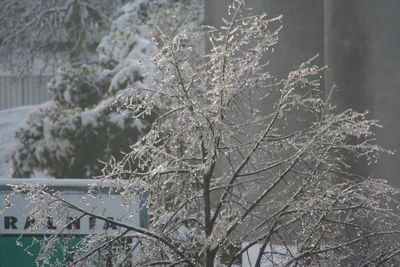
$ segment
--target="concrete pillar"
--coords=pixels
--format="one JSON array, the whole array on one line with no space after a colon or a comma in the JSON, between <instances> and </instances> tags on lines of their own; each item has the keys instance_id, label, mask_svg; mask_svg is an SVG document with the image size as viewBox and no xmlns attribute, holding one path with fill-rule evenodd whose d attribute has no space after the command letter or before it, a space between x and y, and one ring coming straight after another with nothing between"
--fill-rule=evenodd
<instances>
[{"instance_id":1,"label":"concrete pillar","mask_svg":"<svg viewBox=\"0 0 400 267\"><path fill-rule=\"evenodd\" d=\"M396 0L379 1L371 0L325 0L325 62L329 67L326 77L326 90L335 82L341 90L335 97L335 102L341 110L350 107L360 111L370 110L370 118L378 119L384 127L376 130L378 143L389 149L400 151L400 125L399 121L400 107L398 103L400 99L400 15L400 2ZM398 153L393 156L384 156L377 165L368 166L358 164L359 171L364 174L371 174L377 177L388 179L392 185L400 187L400 154Z\"/></svg>"}]
</instances>

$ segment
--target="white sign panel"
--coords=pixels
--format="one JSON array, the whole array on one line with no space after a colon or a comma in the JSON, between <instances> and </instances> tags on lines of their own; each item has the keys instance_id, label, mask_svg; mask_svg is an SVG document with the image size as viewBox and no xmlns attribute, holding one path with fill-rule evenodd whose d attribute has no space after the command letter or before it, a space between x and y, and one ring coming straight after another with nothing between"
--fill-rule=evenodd
<instances>
[{"instance_id":1,"label":"white sign panel","mask_svg":"<svg viewBox=\"0 0 400 267\"><path fill-rule=\"evenodd\" d=\"M11 187L4 185L0 185L0 207L3 211L0 215L0 235L11 235L30 234L34 235L53 234L58 233L70 235L85 235L91 233L97 233L101 232L110 235L117 235L126 230L111 222L116 221L134 226L140 226L140 212L138 203L127 203L120 195L114 194L104 194L93 197L86 194L88 180L80 181L76 180L66 183L66 180L60 180L60 184L51 185L55 187L61 192L60 197L67 202L84 210L92 214L83 216L82 212L69 208L61 207L56 210L49 210L47 218L35 218L35 206L31 204L24 194L8 197L11 191ZM109 219L112 221L103 220L92 215L98 215ZM6 208L8 202L13 204L10 207ZM12 178L12 183L16 180Z\"/></svg>"}]
</instances>

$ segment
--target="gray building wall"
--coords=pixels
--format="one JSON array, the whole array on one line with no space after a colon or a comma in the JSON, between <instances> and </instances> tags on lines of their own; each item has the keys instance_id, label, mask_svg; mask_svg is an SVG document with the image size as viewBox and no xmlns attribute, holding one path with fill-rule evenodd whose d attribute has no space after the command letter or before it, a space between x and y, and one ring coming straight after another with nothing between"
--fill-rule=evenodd
<instances>
[{"instance_id":1,"label":"gray building wall","mask_svg":"<svg viewBox=\"0 0 400 267\"><path fill-rule=\"evenodd\" d=\"M394 186L400 187L400 125L399 121L400 109L400 46L400 0L394 0L376 1L372 0L248 0L248 7L253 7L255 12L266 12L271 16L283 14L283 28L280 35L280 41L271 60L271 72L279 77L286 74L289 70L315 55L320 54L317 63L328 66L325 77L325 91L329 90L334 83L339 87L339 92L334 96L334 101L341 110L351 107L359 111L370 110L370 118L378 119L384 127L376 130L378 142L384 147L399 152L392 156L384 155L377 164L369 166L355 162L355 168L359 173L387 179ZM232 0L205 0L206 11L205 24L212 25L218 25L226 12L226 6L230 4Z\"/></svg>"},{"instance_id":2,"label":"gray building wall","mask_svg":"<svg viewBox=\"0 0 400 267\"><path fill-rule=\"evenodd\" d=\"M386 148L397 151L393 156L383 156L378 164L369 167L358 166L364 173L388 179L391 184L400 187L400 95L400 1L396 0L375 1L371 0L325 0L325 62L329 67L326 77L327 87L334 82L339 86L340 92L336 97L335 101L342 109L351 107L359 111L370 110L370 118L379 120L384 127L376 130L378 142Z\"/></svg>"}]
</instances>

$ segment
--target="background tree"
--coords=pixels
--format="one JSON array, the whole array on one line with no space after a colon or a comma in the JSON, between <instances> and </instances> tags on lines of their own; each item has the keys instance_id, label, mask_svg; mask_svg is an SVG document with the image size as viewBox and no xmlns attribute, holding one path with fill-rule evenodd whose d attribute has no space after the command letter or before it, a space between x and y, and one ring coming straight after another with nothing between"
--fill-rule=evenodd
<instances>
[{"instance_id":1,"label":"background tree","mask_svg":"<svg viewBox=\"0 0 400 267\"><path fill-rule=\"evenodd\" d=\"M141 119L135 119L131 110L117 111L119 99L118 95L129 95L132 102L140 101L143 90L151 85L154 77L148 71L152 64L146 60L156 53L157 49L150 39L152 35L147 26L149 22L148 17L151 12L155 12L156 6L152 2L145 3L135 1L127 4L117 12L115 20L112 22L110 31L101 39L96 56L98 60L90 64L69 64L61 66L49 84L49 89L52 93L53 100L46 106L30 114L26 127L19 130L16 135L17 143L12 158L12 177L30 177L37 172L59 178L87 178L100 175L103 164L99 161L107 161L112 156L118 156L148 130L153 114L147 114Z\"/></svg>"},{"instance_id":2,"label":"background tree","mask_svg":"<svg viewBox=\"0 0 400 267\"><path fill-rule=\"evenodd\" d=\"M53 94L53 101L45 107L31 113L28 118L27 125L19 130L16 134L16 147L12 156L12 177L30 177L37 171L43 174L58 178L89 178L100 175L103 165L102 161L107 161L111 156L118 157L131 143L135 143L149 128L154 115L149 114L139 119L135 119L132 112L126 109L123 114L112 107L116 104L115 95L118 91L109 90L113 71L108 71L95 64L73 67L68 65L61 67L56 75L50 83L49 88ZM143 83L144 75L140 76L138 71L136 79L131 81L138 87Z\"/></svg>"},{"instance_id":3,"label":"background tree","mask_svg":"<svg viewBox=\"0 0 400 267\"><path fill-rule=\"evenodd\" d=\"M65 62L87 62L91 60L101 36L109 27L111 22L110 18L116 7L120 5L120 1L90 0L40 0L36 1L22 0L4 0L0 12L0 22L2 26L0 30L0 57L2 64L21 73L29 72L31 67L45 69L48 64L57 66Z\"/></svg>"},{"instance_id":4,"label":"background tree","mask_svg":"<svg viewBox=\"0 0 400 267\"><path fill-rule=\"evenodd\" d=\"M397 241L399 233L396 223L399 217L393 210L395 202L391 196L398 192L381 180L352 174L345 159L350 155L372 163L383 150L375 142L372 129L378 125L376 121L367 119L366 114L348 110L336 113L329 96L324 97L320 89L321 68L314 65L312 60L303 63L283 80L277 80L268 73L268 64L261 63L279 40L280 18L270 18L265 15L244 15L245 0L234 0L229 12L230 16L220 29L208 27L206 31L212 45L211 52L200 61L194 51L200 40L189 32L181 32L172 38L169 34L162 35L162 48L155 59L161 78L148 92L139 103L126 102L125 106L134 112L136 120L156 108L159 112L148 133L130 147L130 151L119 161L112 160L104 170L104 176L98 185L111 185L128 199L135 200L143 191L149 194L146 204L149 210L151 229L144 229L116 222L123 230L120 236L107 239L102 235L86 237L84 249L76 254L75 263L87 261L98 251L103 252L109 245L133 234L136 238L128 250L116 245L111 262L115 266L131 263L136 266L233 266L254 244L262 244L257 254L255 266L260 266L261 262L269 261L281 266L353 266L376 265L399 262L398 254L400 247ZM17 190L29 190L32 195L50 197L50 204L78 210L85 216L95 215L72 205L44 188L25 186ZM266 99L270 99L269 113L259 111ZM139 256L130 253L140 245Z\"/></svg>"}]
</instances>

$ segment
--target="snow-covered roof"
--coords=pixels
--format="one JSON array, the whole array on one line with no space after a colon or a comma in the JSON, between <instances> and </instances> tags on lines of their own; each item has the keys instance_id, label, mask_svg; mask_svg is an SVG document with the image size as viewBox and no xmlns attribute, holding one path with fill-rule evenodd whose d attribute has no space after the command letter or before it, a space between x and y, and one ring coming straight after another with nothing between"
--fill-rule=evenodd
<instances>
[{"instance_id":1,"label":"snow-covered roof","mask_svg":"<svg viewBox=\"0 0 400 267\"><path fill-rule=\"evenodd\" d=\"M11 185L33 184L44 185L51 187L87 187L96 183L99 180L91 179L67 179L37 178L33 179L25 178L0 178L0 187Z\"/></svg>"}]
</instances>

